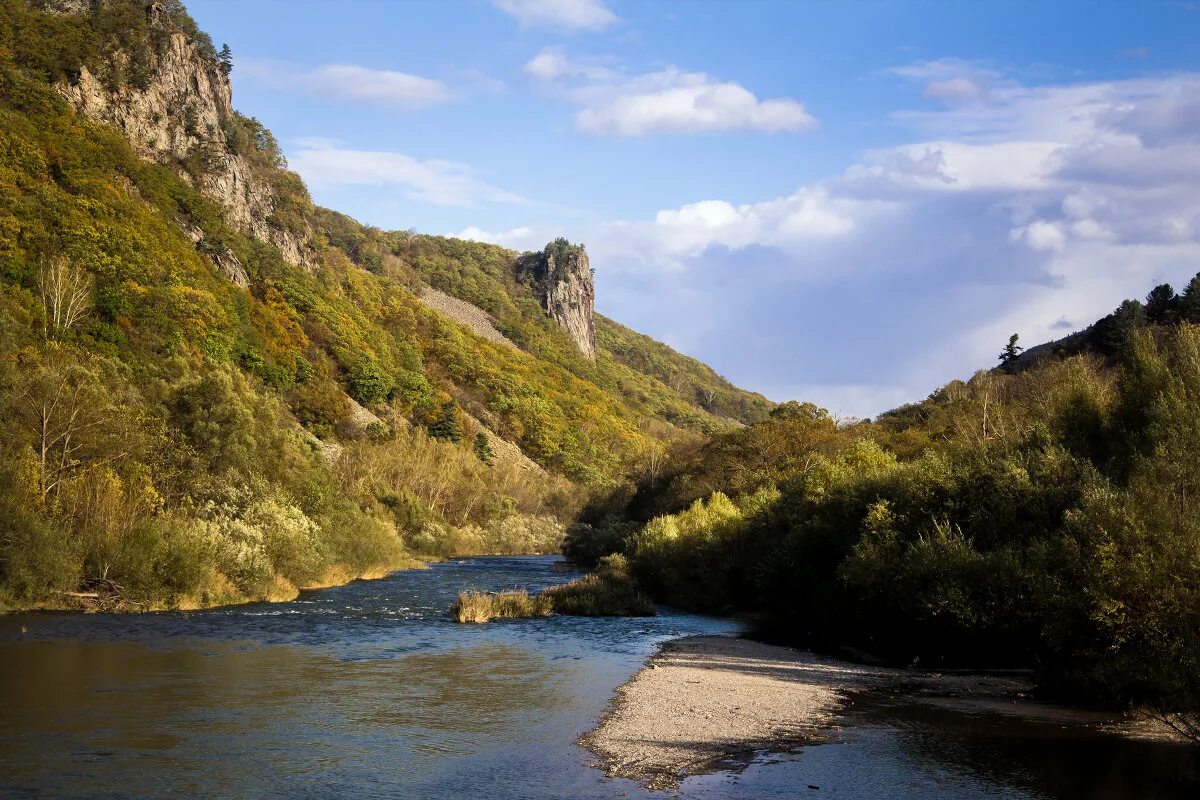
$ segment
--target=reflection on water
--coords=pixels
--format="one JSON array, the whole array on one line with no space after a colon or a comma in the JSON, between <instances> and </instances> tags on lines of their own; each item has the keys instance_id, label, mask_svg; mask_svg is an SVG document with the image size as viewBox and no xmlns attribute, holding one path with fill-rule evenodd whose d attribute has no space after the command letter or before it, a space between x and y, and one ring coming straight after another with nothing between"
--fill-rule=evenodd
<instances>
[{"instance_id":1,"label":"reflection on water","mask_svg":"<svg viewBox=\"0 0 1200 800\"><path fill-rule=\"evenodd\" d=\"M305 595L295 603L143 616L54 614L0 617L0 796L63 797L609 798L647 794L627 781L606 779L574 741L602 713L614 687L626 680L662 639L685 634L734 631L732 622L671 613L649 619L552 618L470 627L450 623L445 612L461 587L541 589L575 576L548 557L472 559ZM1176 748L1134 744L1001 718L862 700L851 704L847 725L833 743L761 760L744 771L691 778L682 787L683 797L753 798L811 796L864 797L1196 797L1196 761Z\"/></svg>"}]
</instances>

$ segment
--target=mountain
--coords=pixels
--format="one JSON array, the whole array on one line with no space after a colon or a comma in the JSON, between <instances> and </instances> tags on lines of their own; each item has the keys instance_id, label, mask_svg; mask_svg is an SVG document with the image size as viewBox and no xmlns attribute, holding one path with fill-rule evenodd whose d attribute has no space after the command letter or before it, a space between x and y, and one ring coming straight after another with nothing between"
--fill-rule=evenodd
<instances>
[{"instance_id":1,"label":"mountain","mask_svg":"<svg viewBox=\"0 0 1200 800\"><path fill-rule=\"evenodd\" d=\"M0 603L61 605L78 593L111 605L181 606L294 595L295 589L376 574L423 557L465 552L529 552L555 548L583 502L626 481L628 471L674 447L765 418L773 404L734 387L698 362L594 314L592 270L584 247L559 240L525 255L487 244L368 227L314 203L266 127L232 109L230 54L217 50L178 2L0 0L0 499Z\"/></svg>"}]
</instances>

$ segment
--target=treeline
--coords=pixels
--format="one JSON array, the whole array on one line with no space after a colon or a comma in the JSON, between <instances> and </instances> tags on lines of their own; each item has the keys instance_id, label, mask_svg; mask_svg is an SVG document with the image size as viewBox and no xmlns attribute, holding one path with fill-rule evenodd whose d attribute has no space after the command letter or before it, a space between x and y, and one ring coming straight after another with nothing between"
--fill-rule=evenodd
<instances>
[{"instance_id":1,"label":"treeline","mask_svg":"<svg viewBox=\"0 0 1200 800\"><path fill-rule=\"evenodd\" d=\"M866 422L840 426L815 405L783 404L764 422L721 436L663 471L592 506L568 535L567 551L585 562L613 549L625 552L640 583L662 601L711 612L750 611L778 635L832 650L848 647L898 664L1033 667L1047 695L1123 707L1132 704L1167 710L1200 709L1200 328L1180 313L1160 317L1154 290L1144 322L1129 327L1107 357L1094 353L1044 361L1018 372L986 371L938 390L929 399Z\"/></svg>"}]
</instances>

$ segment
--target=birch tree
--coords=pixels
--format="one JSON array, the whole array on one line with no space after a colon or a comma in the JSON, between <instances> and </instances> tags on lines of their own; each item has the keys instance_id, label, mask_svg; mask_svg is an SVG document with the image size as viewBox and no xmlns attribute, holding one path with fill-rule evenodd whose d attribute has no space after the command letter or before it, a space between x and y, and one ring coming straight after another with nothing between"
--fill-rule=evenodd
<instances>
[{"instance_id":1,"label":"birch tree","mask_svg":"<svg viewBox=\"0 0 1200 800\"><path fill-rule=\"evenodd\" d=\"M46 311L46 327L48 336L60 330L68 330L86 314L90 311L92 304L92 280L90 275L72 264L64 258L59 257L50 260L41 266L37 278L37 287Z\"/></svg>"}]
</instances>

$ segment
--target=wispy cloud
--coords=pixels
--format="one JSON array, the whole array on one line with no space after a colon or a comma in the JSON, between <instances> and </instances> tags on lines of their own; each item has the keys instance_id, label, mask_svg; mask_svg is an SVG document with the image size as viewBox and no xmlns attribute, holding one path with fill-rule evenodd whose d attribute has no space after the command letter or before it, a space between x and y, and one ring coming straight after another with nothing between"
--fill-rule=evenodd
<instances>
[{"instance_id":1,"label":"wispy cloud","mask_svg":"<svg viewBox=\"0 0 1200 800\"><path fill-rule=\"evenodd\" d=\"M618 17L607 8L603 0L493 0L494 5L517 20L523 26L532 27L537 26L561 29L570 31L589 30L603 30L617 21Z\"/></svg>"},{"instance_id":2,"label":"wispy cloud","mask_svg":"<svg viewBox=\"0 0 1200 800\"><path fill-rule=\"evenodd\" d=\"M245 59L239 62L239 71L278 90L311 95L333 101L360 104L395 110L412 111L452 102L458 99L458 94L442 81L393 70L374 69L352 64L334 64L306 69L285 62Z\"/></svg>"},{"instance_id":3,"label":"wispy cloud","mask_svg":"<svg viewBox=\"0 0 1200 800\"><path fill-rule=\"evenodd\" d=\"M550 81L579 78L602 81L615 79L619 72L595 59L569 57L563 47L546 47L524 65L523 70L526 74L539 80Z\"/></svg>"},{"instance_id":4,"label":"wispy cloud","mask_svg":"<svg viewBox=\"0 0 1200 800\"><path fill-rule=\"evenodd\" d=\"M330 140L318 139L301 139L296 142L299 149L289 155L289 164L313 187L375 186L396 188L409 198L438 205L467 207L502 204L527 204L526 198L486 183L466 164L441 160L421 160L398 152L347 149Z\"/></svg>"},{"instance_id":5,"label":"wispy cloud","mask_svg":"<svg viewBox=\"0 0 1200 800\"><path fill-rule=\"evenodd\" d=\"M980 62L954 58L942 58L891 68L886 72L923 85L922 93L928 99L950 104L980 101L988 97L992 86L1001 79L1002 73Z\"/></svg>"}]
</instances>

